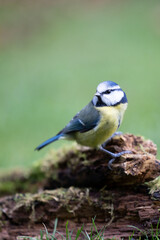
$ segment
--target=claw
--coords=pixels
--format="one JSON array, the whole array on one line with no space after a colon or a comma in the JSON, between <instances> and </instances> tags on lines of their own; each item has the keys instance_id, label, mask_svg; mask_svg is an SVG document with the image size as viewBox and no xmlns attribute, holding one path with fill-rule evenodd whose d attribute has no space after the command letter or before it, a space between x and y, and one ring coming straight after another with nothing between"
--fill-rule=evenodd
<instances>
[{"instance_id":1,"label":"claw","mask_svg":"<svg viewBox=\"0 0 160 240\"><path fill-rule=\"evenodd\" d=\"M111 159L108 163L108 167L111 171L112 169L111 164L112 166L112 164L115 160L115 158Z\"/></svg>"},{"instance_id":2,"label":"claw","mask_svg":"<svg viewBox=\"0 0 160 240\"><path fill-rule=\"evenodd\" d=\"M111 166L113 162L114 162L117 157L119 157L124 154L130 154L133 152L129 150L128 150L117 153L113 153L105 149L104 148L102 144L100 147L101 150L105 152L112 157L113 157L108 163L108 167L111 171L112 170Z\"/></svg>"}]
</instances>

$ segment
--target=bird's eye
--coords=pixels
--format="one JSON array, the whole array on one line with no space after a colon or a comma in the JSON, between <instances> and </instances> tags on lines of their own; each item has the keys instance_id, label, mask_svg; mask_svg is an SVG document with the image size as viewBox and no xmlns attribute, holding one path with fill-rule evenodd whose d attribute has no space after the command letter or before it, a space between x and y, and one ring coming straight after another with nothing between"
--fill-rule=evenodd
<instances>
[{"instance_id":1,"label":"bird's eye","mask_svg":"<svg viewBox=\"0 0 160 240\"><path fill-rule=\"evenodd\" d=\"M107 90L106 89L105 94L110 94L111 92L111 90Z\"/></svg>"}]
</instances>

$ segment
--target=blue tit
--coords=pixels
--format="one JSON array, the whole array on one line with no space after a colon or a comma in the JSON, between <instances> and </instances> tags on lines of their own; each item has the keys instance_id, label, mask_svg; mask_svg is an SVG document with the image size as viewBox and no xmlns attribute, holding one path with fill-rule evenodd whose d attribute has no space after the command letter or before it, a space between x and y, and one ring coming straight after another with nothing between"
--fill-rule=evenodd
<instances>
[{"instance_id":1,"label":"blue tit","mask_svg":"<svg viewBox=\"0 0 160 240\"><path fill-rule=\"evenodd\" d=\"M94 148L98 148L105 152L113 158L109 162L109 167L114 160L122 155L126 153L130 153L130 151L123 151L119 153L113 153L105 149L103 143L108 139L117 134L116 132L120 125L123 119L124 114L128 104L127 98L125 92L121 89L119 85L114 82L110 81L104 81L98 85L97 90L91 102L75 115L71 121L55 136L47 140L38 146L35 150L39 150L47 145L57 140L63 139L74 140L78 143L82 145L87 146Z\"/></svg>"}]
</instances>

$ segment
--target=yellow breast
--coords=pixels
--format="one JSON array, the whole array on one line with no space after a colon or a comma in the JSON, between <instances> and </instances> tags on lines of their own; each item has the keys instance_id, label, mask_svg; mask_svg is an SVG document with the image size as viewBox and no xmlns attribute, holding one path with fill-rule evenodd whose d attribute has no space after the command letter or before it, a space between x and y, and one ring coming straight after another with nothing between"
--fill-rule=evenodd
<instances>
[{"instance_id":1,"label":"yellow breast","mask_svg":"<svg viewBox=\"0 0 160 240\"><path fill-rule=\"evenodd\" d=\"M96 107L96 108L100 113L101 117L98 126L93 129L89 131L83 133L77 132L75 135L75 139L79 144L92 147L96 147L100 145L105 142L108 138L112 136L113 133L117 131L117 129L121 123L123 118L124 113L127 107L127 103L123 104L120 104L116 106Z\"/></svg>"}]
</instances>

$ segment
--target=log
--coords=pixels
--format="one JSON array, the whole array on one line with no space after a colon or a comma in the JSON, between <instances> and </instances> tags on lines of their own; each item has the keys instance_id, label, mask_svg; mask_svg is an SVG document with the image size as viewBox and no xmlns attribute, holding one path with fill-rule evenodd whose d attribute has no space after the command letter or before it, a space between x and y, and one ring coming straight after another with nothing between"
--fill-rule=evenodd
<instances>
[{"instance_id":1,"label":"log","mask_svg":"<svg viewBox=\"0 0 160 240\"><path fill-rule=\"evenodd\" d=\"M137 231L132 227L128 227L131 225L147 232L149 237L149 229L155 229L159 218L160 196L152 198L147 193L146 189L133 191L134 190L118 189L108 190L102 189L98 191L86 188L81 189L79 188L71 187L67 189L62 188L54 190L47 190L37 194L28 194L22 195L18 194L14 196L4 197L0 200L1 216L1 234L0 232L1 239L15 239L15 236L37 236L40 232L40 228L43 229L42 223L45 223L49 232L53 232L55 217L59 220L58 230L65 236L65 228L66 220L69 220L72 229L77 229L81 227L84 222L84 229L89 232L91 228L91 219L96 216L96 227L99 229L105 226L105 230L104 237L107 238L126 239L134 233L134 237L137 237L141 235L141 231Z\"/></svg>"},{"instance_id":2,"label":"log","mask_svg":"<svg viewBox=\"0 0 160 240\"><path fill-rule=\"evenodd\" d=\"M108 144L106 148L108 150L115 153L120 152L126 150L131 150L133 154L126 154L116 159L112 166L111 171L108 167L108 163L111 158L105 153L99 150L92 149L80 146L73 150L72 149L65 154L56 165L49 165L50 169L48 169L48 179L44 186L45 189L53 189L53 187L67 187L72 186L101 188L99 187L107 186L107 188L118 187L132 187L154 179L160 175L160 162L156 158L157 151L156 146L153 142L149 140L144 140L141 136L137 137L130 134L114 137ZM52 161L48 158L49 162Z\"/></svg>"},{"instance_id":3,"label":"log","mask_svg":"<svg viewBox=\"0 0 160 240\"><path fill-rule=\"evenodd\" d=\"M9 196L4 196L0 198L0 239L9 239L11 240L20 235L37 236L43 227L42 222L46 224L48 231L52 232L55 218L59 218L58 231L65 235L65 228L66 220L69 219L70 228L75 229L80 228L84 222L84 228L89 232L91 228L91 221L96 215L96 226L99 229L105 226L105 238L127 239L134 232L135 238L143 234L139 231L127 226L132 225L149 233L149 227L155 229L159 218L160 200L160 161L156 159L157 149L154 143L139 136L135 136L131 134L124 135L115 137L107 144L106 149L113 152L119 152L125 150L131 150L133 154L126 154L116 159L112 166L112 171L108 167L109 156L99 150L78 146L72 146L66 150L62 149L56 152L52 152L42 161L36 164L28 173L12 174L1 177L0 182L3 187L7 183L12 181L13 190L20 193L13 194ZM8 194L4 190L1 195Z\"/></svg>"}]
</instances>

